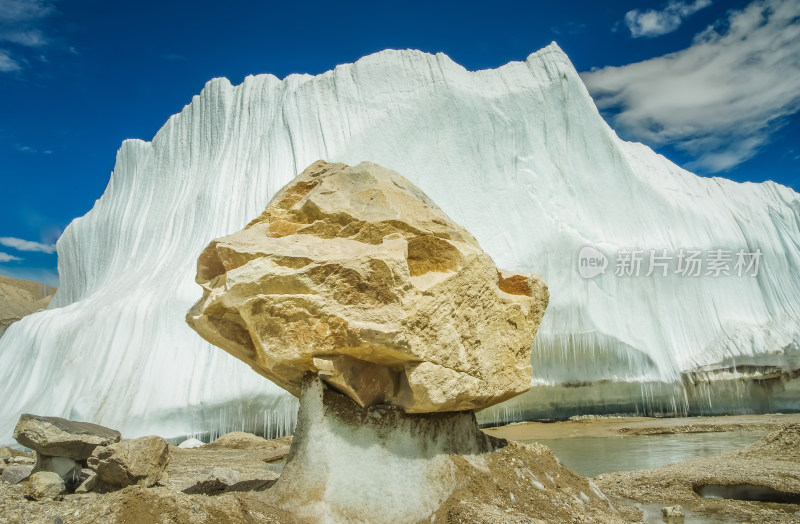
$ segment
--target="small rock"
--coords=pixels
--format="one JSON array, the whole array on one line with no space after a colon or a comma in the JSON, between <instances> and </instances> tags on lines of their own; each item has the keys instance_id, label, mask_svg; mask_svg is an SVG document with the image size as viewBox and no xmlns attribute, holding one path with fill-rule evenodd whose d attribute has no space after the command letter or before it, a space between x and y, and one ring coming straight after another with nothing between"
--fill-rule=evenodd
<instances>
[{"instance_id":1,"label":"small rock","mask_svg":"<svg viewBox=\"0 0 800 524\"><path fill-rule=\"evenodd\" d=\"M97 446L106 446L120 441L121 437L119 432L96 424L72 421L56 417L45 417L28 414L23 414L20 418L14 431L13 437L22 445L49 456L67 457L77 460L83 460L89 457Z\"/></svg>"},{"instance_id":2,"label":"small rock","mask_svg":"<svg viewBox=\"0 0 800 524\"><path fill-rule=\"evenodd\" d=\"M201 441L195 438L191 438L179 443L178 447L182 449L191 449L199 447L205 444Z\"/></svg>"},{"instance_id":3,"label":"small rock","mask_svg":"<svg viewBox=\"0 0 800 524\"><path fill-rule=\"evenodd\" d=\"M227 468L213 468L207 478L203 481L199 482L185 490L184 493L191 494L215 495L224 492L226 489L239 483L240 475L238 471Z\"/></svg>"},{"instance_id":4,"label":"small rock","mask_svg":"<svg viewBox=\"0 0 800 524\"><path fill-rule=\"evenodd\" d=\"M213 468L210 473L208 479L210 481L216 481L229 486L233 485L239 482L240 478L240 473L235 470L227 468Z\"/></svg>"},{"instance_id":5,"label":"small rock","mask_svg":"<svg viewBox=\"0 0 800 524\"><path fill-rule=\"evenodd\" d=\"M66 491L66 486L62 478L56 473L48 471L39 471L31 475L25 489L25 498L32 500L60 500Z\"/></svg>"},{"instance_id":6,"label":"small rock","mask_svg":"<svg viewBox=\"0 0 800 524\"><path fill-rule=\"evenodd\" d=\"M57 473L66 483L70 485L75 484L81 473L81 466L74 460L67 457L52 457L41 453L37 453L37 457L33 472L45 471Z\"/></svg>"},{"instance_id":7,"label":"small rock","mask_svg":"<svg viewBox=\"0 0 800 524\"><path fill-rule=\"evenodd\" d=\"M166 477L166 469L170 461L168 444L163 438L155 436L150 436L96 448L87 461L89 468L97 473L100 480L112 486L123 487L134 485L150 487Z\"/></svg>"},{"instance_id":8,"label":"small rock","mask_svg":"<svg viewBox=\"0 0 800 524\"><path fill-rule=\"evenodd\" d=\"M13 457L14 455L12 449L6 446L2 446L1 448L0 446L0 462L4 461Z\"/></svg>"},{"instance_id":9,"label":"small rock","mask_svg":"<svg viewBox=\"0 0 800 524\"><path fill-rule=\"evenodd\" d=\"M2 477L2 481L12 484L17 484L27 479L31 474L34 465L10 465L3 469Z\"/></svg>"},{"instance_id":10,"label":"small rock","mask_svg":"<svg viewBox=\"0 0 800 524\"><path fill-rule=\"evenodd\" d=\"M83 469L81 473L82 473L82 480L78 486L75 491L76 494L84 494L94 490L98 482L98 478L97 474L93 471L87 469Z\"/></svg>"},{"instance_id":11,"label":"small rock","mask_svg":"<svg viewBox=\"0 0 800 524\"><path fill-rule=\"evenodd\" d=\"M9 459L9 463L16 464L34 464L36 460L31 457L25 456L16 456L14 457Z\"/></svg>"},{"instance_id":12,"label":"small rock","mask_svg":"<svg viewBox=\"0 0 800 524\"><path fill-rule=\"evenodd\" d=\"M684 514L680 505L673 506L663 507L661 509L662 516L666 518L683 518Z\"/></svg>"}]
</instances>

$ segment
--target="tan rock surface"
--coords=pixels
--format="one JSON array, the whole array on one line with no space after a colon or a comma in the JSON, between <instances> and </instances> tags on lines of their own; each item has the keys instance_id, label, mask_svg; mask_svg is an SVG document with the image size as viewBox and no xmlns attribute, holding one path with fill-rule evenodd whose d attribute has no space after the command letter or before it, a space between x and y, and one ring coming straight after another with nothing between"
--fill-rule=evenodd
<instances>
[{"instance_id":1,"label":"tan rock surface","mask_svg":"<svg viewBox=\"0 0 800 524\"><path fill-rule=\"evenodd\" d=\"M288 447L292 438L291 436L268 440L250 433L242 432L232 432L223 435L211 442L202 446L205 449L244 449L253 450L260 449L273 450Z\"/></svg>"},{"instance_id":2,"label":"tan rock surface","mask_svg":"<svg viewBox=\"0 0 800 524\"><path fill-rule=\"evenodd\" d=\"M58 417L48 417L29 414L22 414L14 430L13 437L20 444L48 456L68 457L77 460L83 460L89 457L97 446L106 446L120 441L121 435L118 431L92 423L68 420Z\"/></svg>"},{"instance_id":3,"label":"tan rock surface","mask_svg":"<svg viewBox=\"0 0 800 524\"><path fill-rule=\"evenodd\" d=\"M163 438L155 436L146 436L95 449L92 455L87 461L89 468L97 473L99 480L111 486L122 487L137 485L148 487L166 479L166 471L170 461L169 446Z\"/></svg>"},{"instance_id":4,"label":"tan rock surface","mask_svg":"<svg viewBox=\"0 0 800 524\"><path fill-rule=\"evenodd\" d=\"M66 491L66 487L64 481L57 473L48 471L42 471L31 474L25 489L25 498L32 500L57 500L61 498Z\"/></svg>"},{"instance_id":5,"label":"tan rock surface","mask_svg":"<svg viewBox=\"0 0 800 524\"><path fill-rule=\"evenodd\" d=\"M537 275L514 275L500 271L467 230L452 221L433 201L401 175L369 162L350 167L317 161L276 195L263 213L238 233L212 241L199 258L197 279L205 295L187 314L187 322L207 340L249 364L255 370L299 397L302 375L312 371L363 406L389 402L413 413L481 409L528 390L531 378L530 349L549 298L546 285Z\"/></svg>"}]
</instances>

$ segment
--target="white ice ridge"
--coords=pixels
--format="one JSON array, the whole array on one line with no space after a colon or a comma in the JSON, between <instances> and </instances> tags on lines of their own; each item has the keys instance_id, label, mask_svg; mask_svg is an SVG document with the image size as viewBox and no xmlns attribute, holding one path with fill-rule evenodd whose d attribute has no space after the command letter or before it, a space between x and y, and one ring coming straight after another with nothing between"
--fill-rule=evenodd
<instances>
[{"instance_id":1,"label":"white ice ridge","mask_svg":"<svg viewBox=\"0 0 800 524\"><path fill-rule=\"evenodd\" d=\"M491 70L469 72L442 54L386 50L320 75L250 76L239 86L215 78L149 142L124 141L107 189L88 214L73 221L58 242L60 287L49 309L14 324L0 340L0 441L7 442L20 412L89 420L121 430L125 437L155 433L169 437L244 429L269 434L289 431L296 417L297 402L239 361L203 341L184 322L184 314L202 293L194 281L196 258L211 239L237 231L259 213L279 188L317 159L355 164L368 159L401 173L431 196L455 221L469 229L501 268L543 274L552 296L534 348L534 391L483 416L491 418L601 411L684 410L694 405L683 384L689 371L723 368L735 378L741 362L772 379L787 368L800 368L800 199L794 191L772 182L739 184L722 178L702 178L684 170L643 145L621 141L601 117L576 71L555 43L519 61ZM645 249L762 250L757 277L615 277L614 255L619 248ZM578 252L589 244L610 256L607 273L586 280L578 272ZM734 386L730 397L748 409L798 409L799 395L772 395L753 408L745 392Z\"/></svg>"}]
</instances>

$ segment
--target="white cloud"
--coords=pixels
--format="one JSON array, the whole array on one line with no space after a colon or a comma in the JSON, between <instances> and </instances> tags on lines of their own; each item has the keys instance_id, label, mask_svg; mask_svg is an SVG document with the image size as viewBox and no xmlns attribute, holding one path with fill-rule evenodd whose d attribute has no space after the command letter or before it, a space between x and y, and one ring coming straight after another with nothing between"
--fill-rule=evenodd
<instances>
[{"instance_id":1,"label":"white cloud","mask_svg":"<svg viewBox=\"0 0 800 524\"><path fill-rule=\"evenodd\" d=\"M8 22L13 23L27 21L44 17L53 11L53 6L51 2L38 0L0 0L0 22Z\"/></svg>"},{"instance_id":2,"label":"white cloud","mask_svg":"<svg viewBox=\"0 0 800 524\"><path fill-rule=\"evenodd\" d=\"M711 0L696 0L692 3L678 0L672 0L661 11L650 9L643 11L636 9L627 12L624 19L625 23L629 29L632 37L655 37L675 31L682 23L684 19L702 9L712 4Z\"/></svg>"},{"instance_id":3,"label":"white cloud","mask_svg":"<svg viewBox=\"0 0 800 524\"><path fill-rule=\"evenodd\" d=\"M0 49L0 72L13 72L18 71L22 69L21 65L17 61L13 59L7 51Z\"/></svg>"},{"instance_id":4,"label":"white cloud","mask_svg":"<svg viewBox=\"0 0 800 524\"><path fill-rule=\"evenodd\" d=\"M0 262L20 261L24 259L18 257L2 252L0 252Z\"/></svg>"},{"instance_id":5,"label":"white cloud","mask_svg":"<svg viewBox=\"0 0 800 524\"><path fill-rule=\"evenodd\" d=\"M45 18L54 12L53 2L49 0L0 0L0 41L24 48L39 49L51 43L39 26ZM0 72L14 72L19 71L29 62L19 58L19 49L12 55L8 49L0 49Z\"/></svg>"},{"instance_id":6,"label":"white cloud","mask_svg":"<svg viewBox=\"0 0 800 524\"><path fill-rule=\"evenodd\" d=\"M0 237L0 245L11 247L20 251L31 251L47 253L51 254L56 252L56 248L55 244L45 244L12 237Z\"/></svg>"},{"instance_id":7,"label":"white cloud","mask_svg":"<svg viewBox=\"0 0 800 524\"><path fill-rule=\"evenodd\" d=\"M0 30L0 40L28 47L42 47L49 42L39 29L32 29L30 30Z\"/></svg>"},{"instance_id":8,"label":"white cloud","mask_svg":"<svg viewBox=\"0 0 800 524\"><path fill-rule=\"evenodd\" d=\"M738 11L730 12L724 20L697 35L692 46L682 51L619 67L605 67L582 75L599 108L617 111L611 118L617 128L630 137L654 145L671 144L697 159L688 166L715 172L728 169L750 158L769 141L771 133L782 126L788 117L800 110L800 0L759 0Z\"/></svg>"}]
</instances>

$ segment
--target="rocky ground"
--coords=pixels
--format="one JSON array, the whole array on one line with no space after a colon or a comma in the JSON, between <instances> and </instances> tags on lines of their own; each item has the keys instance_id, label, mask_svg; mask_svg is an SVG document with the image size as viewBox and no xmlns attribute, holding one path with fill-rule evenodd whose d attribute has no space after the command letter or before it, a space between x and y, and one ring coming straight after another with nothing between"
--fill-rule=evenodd
<instances>
[{"instance_id":1,"label":"rocky ground","mask_svg":"<svg viewBox=\"0 0 800 524\"><path fill-rule=\"evenodd\" d=\"M237 434L200 448L186 449L170 446L171 463L168 470L169 478L161 485L151 488L135 486L105 493L69 494L60 501L29 501L24 498L24 483L14 485L0 482L0 523L93 523L241 523L258 522L303 523L293 512L280 509L269 503L268 491L279 475L282 460L288 451L290 437L268 441L248 434ZM563 466L545 446L512 443L477 464L464 461L455 477L459 487L435 514L434 522L524 523L563 522L629 522L638 518L637 510L622 507L618 514L588 479L576 475ZM223 489L215 488L205 480L215 466L238 471L241 475L237 483Z\"/></svg>"},{"instance_id":2,"label":"rocky ground","mask_svg":"<svg viewBox=\"0 0 800 524\"><path fill-rule=\"evenodd\" d=\"M800 523L800 425L795 424L771 432L755 443L742 449L713 457L683 461L657 469L615 473L598 476L595 481L604 493L615 499L633 500L640 503L679 504L693 512L726 517L734 521ZM736 500L729 498L703 498L701 494L726 497L747 496L776 501L771 503Z\"/></svg>"},{"instance_id":3,"label":"rocky ground","mask_svg":"<svg viewBox=\"0 0 800 524\"><path fill-rule=\"evenodd\" d=\"M62 501L29 501L24 498L25 482L16 485L0 482L0 523L77 523L148 523L169 522L196 523L296 522L291 516L259 501L259 494L276 482L292 437L268 440L245 433L233 433L222 437L213 443L193 449L169 448L171 461L167 471L169 476L158 486L151 488L132 486L116 491L66 495ZM239 479L229 487L208 482L209 474L215 467L239 472Z\"/></svg>"},{"instance_id":4,"label":"rocky ground","mask_svg":"<svg viewBox=\"0 0 800 524\"><path fill-rule=\"evenodd\" d=\"M666 506L679 505L697 515L708 515L719 521L752 522L800 522L799 505L702 498L696 493L700 486L750 484L768 487L792 497L800 497L800 425L785 425L749 447L713 458L685 461L654 470L607 474L590 481L567 470L544 445L511 443L478 461L465 461L455 478L459 487L434 515L434 522L522 523L561 522L639 522L643 515L633 504ZM221 523L278 522L291 524L305 522L289 509L283 509L270 502L270 489L279 477L292 437L270 440L236 432L194 449L169 448L168 478L153 488L134 486L114 491L65 495L62 501L29 501L24 498L25 483L15 485L0 482L0 523L183 523L208 522ZM695 419L681 429L672 422L660 425L680 432L710 424L720 428L747 426L761 429L792 418L760 416L745 424L743 419L712 422ZM616 419L614 430L651 431L657 423ZM212 471L232 471L239 475L223 483L209 478ZM606 494L617 512L596 502ZM590 426L597 420L564 424L570 428ZM25 456L15 451L8 461L26 461ZM519 431L518 426L510 426L506 430Z\"/></svg>"}]
</instances>

